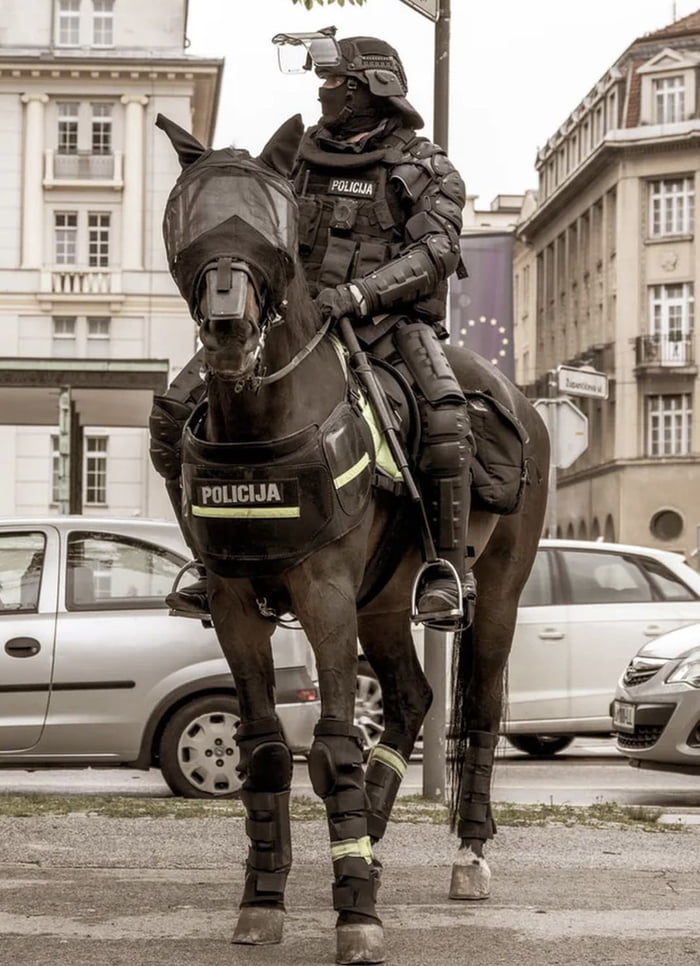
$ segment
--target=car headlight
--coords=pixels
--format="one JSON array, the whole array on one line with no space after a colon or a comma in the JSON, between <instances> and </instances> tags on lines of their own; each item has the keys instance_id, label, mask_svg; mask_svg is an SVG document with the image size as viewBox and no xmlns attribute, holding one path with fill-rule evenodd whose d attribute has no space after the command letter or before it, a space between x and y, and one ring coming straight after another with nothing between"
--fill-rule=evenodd
<instances>
[{"instance_id":1,"label":"car headlight","mask_svg":"<svg viewBox=\"0 0 700 966\"><path fill-rule=\"evenodd\" d=\"M700 688L700 652L695 651L684 659L666 679L666 683L684 683L696 688Z\"/></svg>"}]
</instances>

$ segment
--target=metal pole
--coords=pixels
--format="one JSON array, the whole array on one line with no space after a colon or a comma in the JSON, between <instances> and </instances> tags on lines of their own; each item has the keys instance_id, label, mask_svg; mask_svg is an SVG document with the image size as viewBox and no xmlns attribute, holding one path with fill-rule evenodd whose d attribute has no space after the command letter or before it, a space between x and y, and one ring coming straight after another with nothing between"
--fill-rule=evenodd
<instances>
[{"instance_id":1,"label":"metal pole","mask_svg":"<svg viewBox=\"0 0 700 966\"><path fill-rule=\"evenodd\" d=\"M446 799L446 711L447 677L446 661L448 634L426 627L424 637L424 670L433 691L433 702L424 723L423 742L423 798L444 803ZM440 12L435 28L434 119L434 141L447 151L449 122L449 59L450 37L450 0L440 0Z\"/></svg>"}]
</instances>

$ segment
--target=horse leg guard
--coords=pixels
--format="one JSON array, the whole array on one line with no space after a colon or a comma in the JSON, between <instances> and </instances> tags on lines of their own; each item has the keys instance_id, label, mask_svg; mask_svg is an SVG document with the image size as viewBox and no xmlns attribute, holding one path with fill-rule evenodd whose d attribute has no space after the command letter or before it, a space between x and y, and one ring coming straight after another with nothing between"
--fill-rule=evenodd
<instances>
[{"instance_id":1,"label":"horse leg guard","mask_svg":"<svg viewBox=\"0 0 700 966\"><path fill-rule=\"evenodd\" d=\"M491 809L490 792L495 749L498 741L498 734L488 732L474 731L469 733L469 746L464 764L457 830L462 844L459 856L453 865L449 898L464 900L476 900L489 898L491 872L483 856L483 843L497 832Z\"/></svg>"},{"instance_id":2,"label":"horse leg guard","mask_svg":"<svg viewBox=\"0 0 700 966\"><path fill-rule=\"evenodd\" d=\"M407 763L403 756L396 750L383 742L374 747L370 753L365 774L365 789L368 801L367 830L372 842L380 840L383 836L402 780L406 773Z\"/></svg>"},{"instance_id":3,"label":"horse leg guard","mask_svg":"<svg viewBox=\"0 0 700 966\"><path fill-rule=\"evenodd\" d=\"M246 830L250 842L246 866L246 878L240 913L232 942L247 944L267 944L281 942L284 916L284 892L292 858L289 800L292 771L292 755L282 735L276 716L241 725L235 737L242 754L238 772L245 779L240 795L247 811Z\"/></svg>"},{"instance_id":4,"label":"horse leg guard","mask_svg":"<svg viewBox=\"0 0 700 966\"><path fill-rule=\"evenodd\" d=\"M314 791L325 803L328 821L334 874L333 903L338 915L336 930L338 963L379 963L384 961L383 928L376 912L376 895L379 884L379 866L373 859L371 843L367 831L361 735L358 729L336 720L322 717L317 724L314 733L315 737L308 759L309 774Z\"/></svg>"}]
</instances>

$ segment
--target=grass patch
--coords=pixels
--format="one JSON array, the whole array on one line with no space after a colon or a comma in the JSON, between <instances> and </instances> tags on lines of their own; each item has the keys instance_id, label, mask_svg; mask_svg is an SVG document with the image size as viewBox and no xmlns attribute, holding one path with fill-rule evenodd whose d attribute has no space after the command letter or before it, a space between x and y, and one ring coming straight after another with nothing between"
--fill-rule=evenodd
<instances>
[{"instance_id":1,"label":"grass patch","mask_svg":"<svg viewBox=\"0 0 700 966\"><path fill-rule=\"evenodd\" d=\"M0 794L0 817L30 817L78 815L93 815L112 818L194 819L199 818L245 818L243 804L236 799L204 800L190 800L178 798L145 798L98 795L28 795ZM612 802L597 802L588 806L572 806L568 805L496 803L493 808L497 824L506 827L539 827L550 826L634 829L657 832L688 830L686 826L668 825L658 822L663 810L657 808L619 805ZM418 796L406 796L396 800L391 821L402 823L447 825L447 807ZM318 800L309 798L293 798L291 805L292 819L300 821L325 820L325 809Z\"/></svg>"}]
</instances>

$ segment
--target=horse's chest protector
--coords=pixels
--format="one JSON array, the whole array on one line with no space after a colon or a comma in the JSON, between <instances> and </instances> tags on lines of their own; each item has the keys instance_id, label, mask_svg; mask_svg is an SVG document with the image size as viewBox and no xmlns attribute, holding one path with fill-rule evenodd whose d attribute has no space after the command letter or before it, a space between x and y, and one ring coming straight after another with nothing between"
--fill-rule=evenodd
<instances>
[{"instance_id":1,"label":"horse's chest protector","mask_svg":"<svg viewBox=\"0 0 700 966\"><path fill-rule=\"evenodd\" d=\"M183 501L189 529L205 567L223 577L251 577L276 575L294 566L316 551L341 537L359 524L369 497L374 464L373 445L365 422L346 401L338 405L320 428L316 424L284 438L258 443L212 443L200 438L207 404L198 406L185 428L182 453Z\"/></svg>"}]
</instances>

